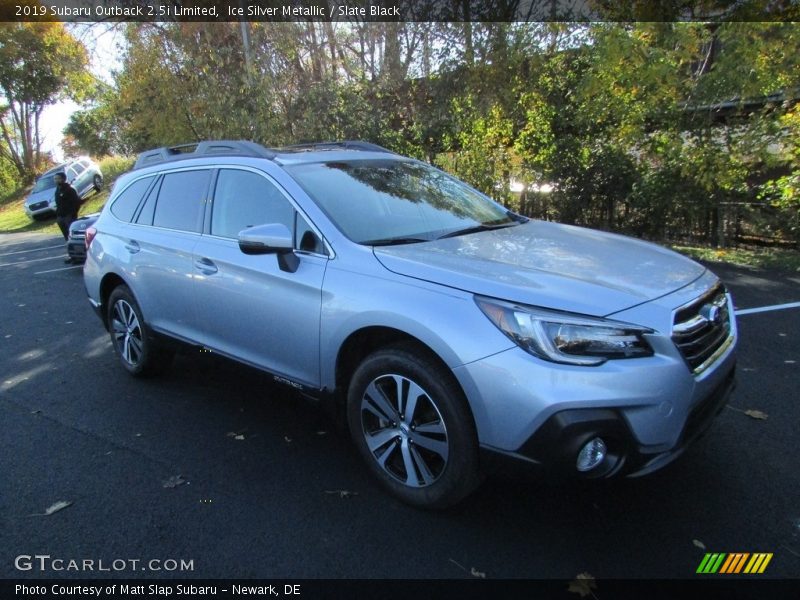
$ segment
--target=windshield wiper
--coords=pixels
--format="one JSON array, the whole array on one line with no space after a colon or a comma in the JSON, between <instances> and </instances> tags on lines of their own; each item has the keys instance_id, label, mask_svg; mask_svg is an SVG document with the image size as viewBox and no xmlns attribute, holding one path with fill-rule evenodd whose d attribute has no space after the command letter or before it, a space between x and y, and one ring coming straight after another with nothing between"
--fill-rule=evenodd
<instances>
[{"instance_id":1,"label":"windshield wiper","mask_svg":"<svg viewBox=\"0 0 800 600\"><path fill-rule=\"evenodd\" d=\"M395 238L387 238L363 241L359 244L371 246L383 246L409 244L430 241L429 239L413 237L399 237Z\"/></svg>"},{"instance_id":2,"label":"windshield wiper","mask_svg":"<svg viewBox=\"0 0 800 600\"><path fill-rule=\"evenodd\" d=\"M493 230L517 225L517 222L512 222L510 223L506 223L495 225L482 224L453 231L442 235L436 238L437 240L459 236L474 233Z\"/></svg>"}]
</instances>

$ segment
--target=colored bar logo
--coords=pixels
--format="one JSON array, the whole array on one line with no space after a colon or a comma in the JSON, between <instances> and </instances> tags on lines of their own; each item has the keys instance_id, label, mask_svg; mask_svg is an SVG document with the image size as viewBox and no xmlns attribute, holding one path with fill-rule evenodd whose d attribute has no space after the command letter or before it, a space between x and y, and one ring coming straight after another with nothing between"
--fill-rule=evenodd
<instances>
[{"instance_id":1,"label":"colored bar logo","mask_svg":"<svg viewBox=\"0 0 800 600\"><path fill-rule=\"evenodd\" d=\"M696 571L699 574L762 574L773 557L773 553L706 553Z\"/></svg>"}]
</instances>

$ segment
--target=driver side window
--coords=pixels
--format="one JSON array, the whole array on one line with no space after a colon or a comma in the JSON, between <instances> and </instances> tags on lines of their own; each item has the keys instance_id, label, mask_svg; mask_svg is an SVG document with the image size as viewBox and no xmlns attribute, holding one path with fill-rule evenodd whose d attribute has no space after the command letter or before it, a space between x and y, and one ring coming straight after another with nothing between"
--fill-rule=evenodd
<instances>
[{"instance_id":1,"label":"driver side window","mask_svg":"<svg viewBox=\"0 0 800 600\"><path fill-rule=\"evenodd\" d=\"M211 219L211 235L231 238L237 238L240 231L252 226L270 223L282 223L292 232L294 228L294 208L274 184L261 175L248 171L232 169L221 169L218 175L214 196Z\"/></svg>"}]
</instances>

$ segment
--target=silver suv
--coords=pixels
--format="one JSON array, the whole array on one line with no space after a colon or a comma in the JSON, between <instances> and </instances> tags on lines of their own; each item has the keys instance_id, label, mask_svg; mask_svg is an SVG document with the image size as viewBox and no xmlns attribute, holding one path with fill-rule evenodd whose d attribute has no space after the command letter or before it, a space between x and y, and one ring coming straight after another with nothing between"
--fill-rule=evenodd
<instances>
[{"instance_id":1,"label":"silver suv","mask_svg":"<svg viewBox=\"0 0 800 600\"><path fill-rule=\"evenodd\" d=\"M80 157L50 169L37 179L30 193L24 202L24 210L29 218L35 219L55 214L56 207L55 198L55 190L56 186L54 178L56 173L65 173L67 181L77 192L80 198L85 198L93 191L99 192L103 185L103 176L99 166L88 157Z\"/></svg>"},{"instance_id":2,"label":"silver suv","mask_svg":"<svg viewBox=\"0 0 800 600\"><path fill-rule=\"evenodd\" d=\"M200 346L274 374L274 379L338 410L368 468L397 497L416 506L442 508L467 496L496 461L507 460L587 478L647 474L671 462L711 423L733 388L737 336L731 300L718 278L699 264L656 245L608 233L523 218L438 169L365 142L326 143L271 149L249 142L218 141L142 153L133 170L120 178L98 221L87 232L88 255L84 273L89 299L108 329L122 366L133 375L153 374L169 363L172 339Z\"/></svg>"}]
</instances>

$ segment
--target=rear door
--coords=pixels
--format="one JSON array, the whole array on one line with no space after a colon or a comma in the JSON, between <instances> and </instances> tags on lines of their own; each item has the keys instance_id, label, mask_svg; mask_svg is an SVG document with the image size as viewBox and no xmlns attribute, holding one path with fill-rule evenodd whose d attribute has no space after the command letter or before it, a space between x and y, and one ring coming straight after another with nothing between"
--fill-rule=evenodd
<instances>
[{"instance_id":1,"label":"rear door","mask_svg":"<svg viewBox=\"0 0 800 600\"><path fill-rule=\"evenodd\" d=\"M185 340L199 343L192 284L193 268L193 249L199 239L212 171L208 168L180 169L166 173L155 182L142 205L137 211L123 241L132 274L132 284L146 321L155 329Z\"/></svg>"},{"instance_id":2,"label":"rear door","mask_svg":"<svg viewBox=\"0 0 800 600\"><path fill-rule=\"evenodd\" d=\"M193 266L196 310L205 346L307 386L319 387L319 336L321 305L321 290L328 257L319 233L297 209L283 189L264 173L254 169L232 167L218 169L205 232L194 248ZM276 255L247 255L241 252L236 238L241 229L267 223L281 223L294 232L299 266L293 273L280 268Z\"/></svg>"}]
</instances>

